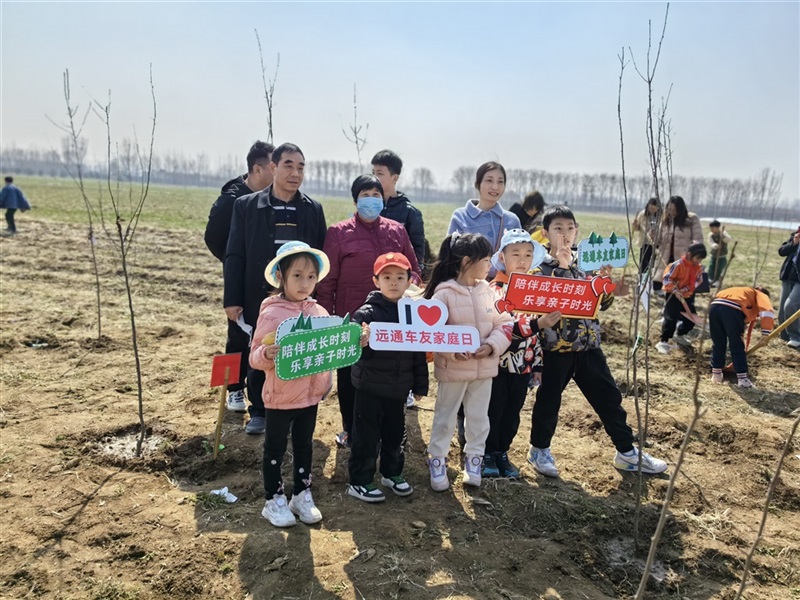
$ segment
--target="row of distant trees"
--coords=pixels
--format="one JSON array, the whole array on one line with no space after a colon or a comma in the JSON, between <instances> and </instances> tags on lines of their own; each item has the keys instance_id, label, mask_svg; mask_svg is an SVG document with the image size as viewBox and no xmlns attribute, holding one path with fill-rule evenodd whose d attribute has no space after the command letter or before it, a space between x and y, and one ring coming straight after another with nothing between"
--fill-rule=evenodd
<instances>
[{"instance_id":1,"label":"row of distant trees","mask_svg":"<svg viewBox=\"0 0 800 600\"><path fill-rule=\"evenodd\" d=\"M782 176L768 168L748 179L673 176L662 184L662 193L682 195L691 209L705 216L753 218L796 219L796 211L790 208L791 202L781 202ZM565 203L576 208L602 212L625 212L621 174L588 174L508 168L506 204L520 199L537 188L549 203ZM153 156L151 182L179 186L216 187L245 170L240 157L229 156L214 160L204 152L191 156L177 151ZM400 187L416 202L462 202L473 196L476 167L462 166L454 170L450 181L437 181L431 169L422 167L403 174ZM0 152L3 173L59 177L67 175L63 164L75 164L75 146L66 138L60 149L46 149L9 147ZM348 195L351 183L362 170L356 162L328 160L310 160L306 168L304 189L307 193L328 196ZM141 175L134 143L125 138L119 145L112 166L112 176L122 181L137 181ZM627 177L628 196L637 210L652 194L653 182L650 173ZM106 178L109 171L105 162L86 160L87 149L84 145L78 149L85 164L85 176L89 178Z\"/></svg>"}]
</instances>

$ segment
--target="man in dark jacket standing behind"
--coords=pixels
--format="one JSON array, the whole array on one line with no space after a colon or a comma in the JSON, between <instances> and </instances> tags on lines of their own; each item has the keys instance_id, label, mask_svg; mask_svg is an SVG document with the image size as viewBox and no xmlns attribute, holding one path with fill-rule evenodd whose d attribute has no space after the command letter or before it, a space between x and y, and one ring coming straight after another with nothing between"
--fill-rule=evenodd
<instances>
[{"instance_id":1,"label":"man in dark jacket standing behind","mask_svg":"<svg viewBox=\"0 0 800 600\"><path fill-rule=\"evenodd\" d=\"M213 255L224 264L225 253L230 231L234 203L237 198L263 190L272 183L272 174L269 166L274 145L257 140L250 149L246 157L248 170L247 174L228 181L222 188L220 195L211 208L205 233L205 243ZM228 387L227 409L236 412L245 412L247 408L244 392L244 379L248 366L249 338L235 322L227 319L228 328L225 353L242 353L239 381L231 383Z\"/></svg>"},{"instance_id":2,"label":"man in dark jacket standing behind","mask_svg":"<svg viewBox=\"0 0 800 600\"><path fill-rule=\"evenodd\" d=\"M304 176L305 158L299 147L288 142L277 147L272 153L270 166L274 183L262 191L238 198L235 202L224 264L224 307L229 320L236 321L241 316L246 324L255 328L261 303L273 289L265 280L264 273L267 264L275 257L277 248L287 241L298 240L322 251L327 228L322 205L299 191ZM261 393L265 377L264 372L248 368L247 379L250 419L245 430L249 434L263 434L265 426L265 413Z\"/></svg>"},{"instance_id":3,"label":"man in dark jacket standing behind","mask_svg":"<svg viewBox=\"0 0 800 600\"><path fill-rule=\"evenodd\" d=\"M425 237L423 216L420 210L412 205L408 197L402 192L398 191L396 187L403 165L401 158L394 152L390 150L382 150L375 154L371 161L373 174L380 180L384 190L385 204L380 216L399 222L406 230L411 241L419 267L423 270L427 259L425 251Z\"/></svg>"}]
</instances>

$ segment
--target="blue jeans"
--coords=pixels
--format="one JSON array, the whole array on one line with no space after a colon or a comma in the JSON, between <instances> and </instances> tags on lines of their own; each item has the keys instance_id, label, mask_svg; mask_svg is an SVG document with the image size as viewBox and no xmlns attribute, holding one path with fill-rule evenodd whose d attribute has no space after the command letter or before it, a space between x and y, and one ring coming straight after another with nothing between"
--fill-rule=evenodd
<instances>
[{"instance_id":1,"label":"blue jeans","mask_svg":"<svg viewBox=\"0 0 800 600\"><path fill-rule=\"evenodd\" d=\"M796 282L782 281L782 290L779 307L778 322L782 323L800 309L800 282ZM782 331L780 335L783 340L800 342L800 319L794 321L791 325Z\"/></svg>"}]
</instances>

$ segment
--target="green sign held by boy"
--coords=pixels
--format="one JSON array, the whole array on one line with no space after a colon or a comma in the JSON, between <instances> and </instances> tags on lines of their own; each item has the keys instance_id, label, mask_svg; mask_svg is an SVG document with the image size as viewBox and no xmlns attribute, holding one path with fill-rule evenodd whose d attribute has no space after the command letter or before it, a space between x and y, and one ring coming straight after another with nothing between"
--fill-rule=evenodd
<instances>
[{"instance_id":1,"label":"green sign held by boy","mask_svg":"<svg viewBox=\"0 0 800 600\"><path fill-rule=\"evenodd\" d=\"M628 240L613 233L606 239L592 232L590 237L578 243L578 268L584 271L595 271L606 265L614 267L622 267L628 262L629 246Z\"/></svg>"}]
</instances>

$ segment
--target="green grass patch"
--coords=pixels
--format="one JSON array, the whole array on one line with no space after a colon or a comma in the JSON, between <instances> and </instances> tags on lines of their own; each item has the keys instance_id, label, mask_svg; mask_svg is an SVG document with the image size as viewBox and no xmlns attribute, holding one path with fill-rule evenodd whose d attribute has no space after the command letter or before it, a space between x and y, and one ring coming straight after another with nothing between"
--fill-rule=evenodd
<instances>
[{"instance_id":1,"label":"green grass patch","mask_svg":"<svg viewBox=\"0 0 800 600\"><path fill-rule=\"evenodd\" d=\"M157 228L178 229L202 232L205 228L210 207L218 195L218 189L169 186L151 186L140 221L141 225ZM776 252L780 244L788 238L789 230L771 230L741 225L730 225L725 228L739 244L725 281L729 285L752 285L756 257L766 261L758 283L774 289L773 297L777 304L780 284L777 278L782 259ZM71 179L34 177L19 177L16 181L34 207L33 211L21 217L43 219L76 224L87 223L86 210L77 186ZM437 252L442 240L445 236L452 213L460 204L431 203L418 205L424 215L426 234L433 251ZM612 232L627 236L627 223L625 215L584 213L577 211L576 217L580 225L579 239L588 237L593 230L605 237ZM329 226L350 217L355 207L350 199L316 197L323 205ZM88 197L96 207L103 206L108 223L113 224L106 181L86 180L85 185ZM138 188L123 185L115 192L120 200L123 215L129 214L131 204L137 201ZM704 223L704 236L709 232ZM633 251L638 252L634 244Z\"/></svg>"}]
</instances>

